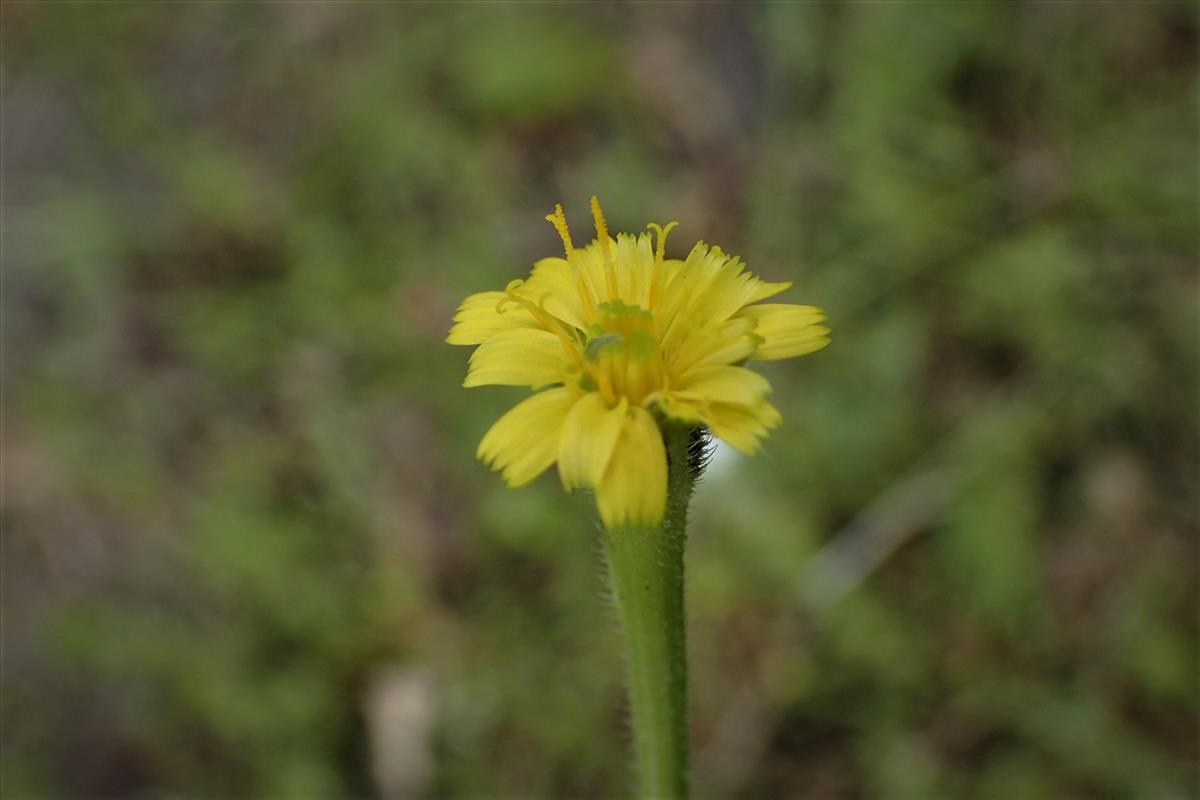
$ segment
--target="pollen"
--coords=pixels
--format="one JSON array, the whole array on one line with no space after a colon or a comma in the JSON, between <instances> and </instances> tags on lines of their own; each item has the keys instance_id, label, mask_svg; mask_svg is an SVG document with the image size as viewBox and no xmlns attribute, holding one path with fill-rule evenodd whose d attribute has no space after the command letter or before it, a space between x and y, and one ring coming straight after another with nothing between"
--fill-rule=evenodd
<instances>
[{"instance_id":1,"label":"pollen","mask_svg":"<svg viewBox=\"0 0 1200 800\"><path fill-rule=\"evenodd\" d=\"M605 526L652 525L661 520L665 507L667 466L660 425L669 419L704 428L739 449L752 454L782 417L768 399L770 384L745 364L805 355L829 343L823 312L814 306L762 302L791 287L790 282L768 283L747 272L739 259L699 242L684 259L666 259L666 238L677 223L647 225L652 233L610 235L598 198L591 198L596 240L576 249L561 204L548 217L561 239L565 257L538 260L527 279L511 281L504 291L481 292L467 297L458 309L447 342L474 346L464 386L516 385L538 390L498 420L481 441L477 455L515 487L528 483L556 463L566 489L592 488Z\"/></svg>"}]
</instances>

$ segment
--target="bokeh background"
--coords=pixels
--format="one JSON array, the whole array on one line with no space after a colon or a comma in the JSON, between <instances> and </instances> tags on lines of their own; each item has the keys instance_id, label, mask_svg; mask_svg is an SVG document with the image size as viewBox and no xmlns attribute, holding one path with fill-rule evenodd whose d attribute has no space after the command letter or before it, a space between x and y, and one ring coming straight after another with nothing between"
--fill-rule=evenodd
<instances>
[{"instance_id":1,"label":"bokeh background","mask_svg":"<svg viewBox=\"0 0 1200 800\"><path fill-rule=\"evenodd\" d=\"M1197 792L1198 729L1197 10L1188 3L632 4L116 3L3 4L3 792L5 797L614 797L629 789L620 657L599 574L596 528L587 498L563 494L553 473L514 493L472 458L478 439L522 391L460 388L468 350L442 343L457 301L470 292L501 287L560 246L544 215L561 200L581 239L597 192L618 231L676 219L675 256L701 238L741 255L764 278L797 282L785 299L827 308L835 343L815 356L765 366L786 420L758 459L719 453L694 503L688 566L695 786L699 797L1180 798Z\"/></svg>"}]
</instances>

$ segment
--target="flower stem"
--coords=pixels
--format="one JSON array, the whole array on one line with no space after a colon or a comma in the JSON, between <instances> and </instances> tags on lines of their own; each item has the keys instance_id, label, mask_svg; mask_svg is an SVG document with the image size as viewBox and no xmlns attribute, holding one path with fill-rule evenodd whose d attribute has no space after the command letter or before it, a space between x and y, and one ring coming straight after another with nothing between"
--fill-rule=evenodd
<instances>
[{"instance_id":1,"label":"flower stem","mask_svg":"<svg viewBox=\"0 0 1200 800\"><path fill-rule=\"evenodd\" d=\"M604 538L614 603L627 650L627 673L638 796L644 798L685 798L687 793L688 753L686 651L683 560L688 504L699 468L699 458L692 455L693 430L672 425L664 430L668 461L668 500L664 521L657 527L626 526L605 531Z\"/></svg>"}]
</instances>

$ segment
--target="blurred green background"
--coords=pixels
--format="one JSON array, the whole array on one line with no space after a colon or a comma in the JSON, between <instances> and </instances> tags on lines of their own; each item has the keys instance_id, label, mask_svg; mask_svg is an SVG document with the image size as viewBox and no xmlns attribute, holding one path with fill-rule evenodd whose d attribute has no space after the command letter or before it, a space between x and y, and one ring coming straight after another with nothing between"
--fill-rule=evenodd
<instances>
[{"instance_id":1,"label":"blurred green background","mask_svg":"<svg viewBox=\"0 0 1200 800\"><path fill-rule=\"evenodd\" d=\"M1198 727L1197 12L1187 3L605 4L117 3L3 5L3 792L5 797L614 797L629 788L619 646L604 599L589 500L563 494L553 473L514 493L472 458L481 434L523 391L460 388L468 351L442 343L456 304L468 292L499 288L560 246L544 214L562 200L580 239L596 192L618 231L679 219L669 250L680 256L699 238L741 255L760 276L798 284L783 300L826 307L835 343L811 358L765 365L785 420L758 459L719 453L694 503L688 565L695 788L698 797L1169 798L1197 791Z\"/></svg>"}]
</instances>

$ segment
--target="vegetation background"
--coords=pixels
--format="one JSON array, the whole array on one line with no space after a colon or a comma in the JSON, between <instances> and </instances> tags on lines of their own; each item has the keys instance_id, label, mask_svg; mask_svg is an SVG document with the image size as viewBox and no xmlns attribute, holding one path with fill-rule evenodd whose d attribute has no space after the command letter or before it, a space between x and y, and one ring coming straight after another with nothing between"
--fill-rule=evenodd
<instances>
[{"instance_id":1,"label":"vegetation background","mask_svg":"<svg viewBox=\"0 0 1200 800\"><path fill-rule=\"evenodd\" d=\"M786 299L827 308L835 344L811 358L766 366L786 421L756 460L720 453L695 502L688 565L695 789L700 797L1181 797L1198 791L1198 397L1197 6L1186 3L790 3L738 4L5 3L3 7L3 793L5 797L614 797L628 790L620 657L598 576L597 535L586 498L564 495L552 474L515 493L472 459L480 435L522 391L460 389L467 351L442 342L459 298L501 286L560 245L543 216L559 200L580 233L597 192L618 231L678 219L674 255L703 238L745 258L766 279L797 281Z\"/></svg>"}]
</instances>

